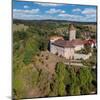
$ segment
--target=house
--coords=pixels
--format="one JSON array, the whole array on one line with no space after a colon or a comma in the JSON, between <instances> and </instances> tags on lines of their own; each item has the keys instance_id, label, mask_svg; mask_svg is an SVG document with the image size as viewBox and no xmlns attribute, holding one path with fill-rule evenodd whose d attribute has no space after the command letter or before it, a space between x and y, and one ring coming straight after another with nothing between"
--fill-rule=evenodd
<instances>
[{"instance_id":1,"label":"house","mask_svg":"<svg viewBox=\"0 0 100 100\"><path fill-rule=\"evenodd\" d=\"M96 40L94 39L88 39L86 44L90 45L92 47L90 48L96 47L97 43L96 45Z\"/></svg>"}]
</instances>

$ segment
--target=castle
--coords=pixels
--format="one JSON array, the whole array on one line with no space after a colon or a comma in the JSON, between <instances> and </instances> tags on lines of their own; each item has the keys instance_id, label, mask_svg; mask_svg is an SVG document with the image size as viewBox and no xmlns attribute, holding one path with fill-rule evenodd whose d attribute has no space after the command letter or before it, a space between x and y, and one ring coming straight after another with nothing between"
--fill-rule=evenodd
<instances>
[{"instance_id":1,"label":"castle","mask_svg":"<svg viewBox=\"0 0 100 100\"><path fill-rule=\"evenodd\" d=\"M76 27L75 29L74 25L70 24L68 30L69 36L69 40L65 40L62 36L54 36L50 37L50 52L54 54L57 54L58 56L62 56L66 58L67 59L74 59L75 51L82 50L80 49L84 48L84 45L90 41L88 40L86 40L76 39ZM91 41L91 45L95 45L92 43Z\"/></svg>"}]
</instances>

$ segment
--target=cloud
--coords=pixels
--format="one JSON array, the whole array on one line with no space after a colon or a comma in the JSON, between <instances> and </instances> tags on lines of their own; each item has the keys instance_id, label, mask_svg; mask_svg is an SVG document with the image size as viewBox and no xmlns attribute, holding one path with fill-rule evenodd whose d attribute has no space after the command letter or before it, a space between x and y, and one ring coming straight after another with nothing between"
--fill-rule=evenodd
<instances>
[{"instance_id":1,"label":"cloud","mask_svg":"<svg viewBox=\"0 0 100 100\"><path fill-rule=\"evenodd\" d=\"M14 13L26 14L35 14L39 12L41 10L37 8L37 9L26 10L20 9L13 9L13 13L16 14Z\"/></svg>"},{"instance_id":2,"label":"cloud","mask_svg":"<svg viewBox=\"0 0 100 100\"><path fill-rule=\"evenodd\" d=\"M29 8L29 6L25 5L24 6L25 9Z\"/></svg>"},{"instance_id":3,"label":"cloud","mask_svg":"<svg viewBox=\"0 0 100 100\"><path fill-rule=\"evenodd\" d=\"M51 14L64 13L65 13L65 11L60 9L51 8L51 10L50 8L47 12L46 10L46 13Z\"/></svg>"},{"instance_id":4,"label":"cloud","mask_svg":"<svg viewBox=\"0 0 100 100\"><path fill-rule=\"evenodd\" d=\"M76 8L71 11L75 12L81 12L81 9L77 8Z\"/></svg>"},{"instance_id":5,"label":"cloud","mask_svg":"<svg viewBox=\"0 0 100 100\"><path fill-rule=\"evenodd\" d=\"M57 16L61 18L59 19L63 19L73 21L77 21L90 22L96 22L96 17L92 15L85 16L81 15L71 14L60 14Z\"/></svg>"},{"instance_id":6,"label":"cloud","mask_svg":"<svg viewBox=\"0 0 100 100\"><path fill-rule=\"evenodd\" d=\"M13 9L13 18L18 19L32 19L36 17L36 18L40 16L36 14L40 13L38 12L41 10L37 8L37 9L26 10L24 9Z\"/></svg>"},{"instance_id":7,"label":"cloud","mask_svg":"<svg viewBox=\"0 0 100 100\"><path fill-rule=\"evenodd\" d=\"M95 14L96 16L96 9L90 8L85 8L82 12L82 14L89 15Z\"/></svg>"},{"instance_id":8,"label":"cloud","mask_svg":"<svg viewBox=\"0 0 100 100\"><path fill-rule=\"evenodd\" d=\"M36 15L28 14L13 14L13 18L16 19L20 19L29 20L38 19L36 18L40 19L42 17L40 15Z\"/></svg>"},{"instance_id":9,"label":"cloud","mask_svg":"<svg viewBox=\"0 0 100 100\"><path fill-rule=\"evenodd\" d=\"M73 20L74 19L78 19L78 20L82 18L82 16L80 15L68 14L60 14L57 16L65 18L69 18Z\"/></svg>"},{"instance_id":10,"label":"cloud","mask_svg":"<svg viewBox=\"0 0 100 100\"><path fill-rule=\"evenodd\" d=\"M64 4L60 4L50 3L34 3L42 6L62 6Z\"/></svg>"},{"instance_id":11,"label":"cloud","mask_svg":"<svg viewBox=\"0 0 100 100\"><path fill-rule=\"evenodd\" d=\"M50 15L46 15L36 14L32 15L34 14L19 14L15 13L17 14L13 14L13 18L15 19L19 19L30 20L40 20L51 19L55 19L57 18Z\"/></svg>"}]
</instances>

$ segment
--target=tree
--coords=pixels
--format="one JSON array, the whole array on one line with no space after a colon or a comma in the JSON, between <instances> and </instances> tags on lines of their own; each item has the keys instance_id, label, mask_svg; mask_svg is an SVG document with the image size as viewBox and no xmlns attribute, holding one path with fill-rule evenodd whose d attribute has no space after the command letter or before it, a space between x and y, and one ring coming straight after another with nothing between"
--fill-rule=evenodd
<instances>
[{"instance_id":1,"label":"tree","mask_svg":"<svg viewBox=\"0 0 100 100\"><path fill-rule=\"evenodd\" d=\"M74 69L74 67L70 69L70 74L71 78L70 81L71 79L70 90L70 95L80 95L80 89L79 78Z\"/></svg>"},{"instance_id":2,"label":"tree","mask_svg":"<svg viewBox=\"0 0 100 100\"><path fill-rule=\"evenodd\" d=\"M14 89L13 91L15 96L19 97L17 98L22 98L27 96L29 91L33 88L34 89L37 85L39 74L36 68L30 65L27 66L23 65L25 66L20 69L15 72L17 73L14 73L13 81L13 85Z\"/></svg>"},{"instance_id":3,"label":"tree","mask_svg":"<svg viewBox=\"0 0 100 100\"><path fill-rule=\"evenodd\" d=\"M39 50L38 46L38 42L32 37L28 39L26 43L24 57L23 61L25 64L29 64L32 60L32 56L37 54Z\"/></svg>"},{"instance_id":4,"label":"tree","mask_svg":"<svg viewBox=\"0 0 100 100\"><path fill-rule=\"evenodd\" d=\"M83 39L84 39L83 35L82 35L80 30L78 30L76 36L76 38Z\"/></svg>"},{"instance_id":5,"label":"tree","mask_svg":"<svg viewBox=\"0 0 100 100\"><path fill-rule=\"evenodd\" d=\"M88 67L84 67L80 69L79 80L80 80L80 84L82 91L81 90L82 94L86 94L90 92L90 86L92 82L92 76L91 69L88 68Z\"/></svg>"},{"instance_id":6,"label":"tree","mask_svg":"<svg viewBox=\"0 0 100 100\"><path fill-rule=\"evenodd\" d=\"M70 89L71 96L72 95L80 95L80 87L77 85L79 84L75 85L72 85Z\"/></svg>"},{"instance_id":7,"label":"tree","mask_svg":"<svg viewBox=\"0 0 100 100\"><path fill-rule=\"evenodd\" d=\"M63 96L61 95L65 95L65 86L64 81L66 73L65 75L66 71L65 67L66 67L62 62L58 62L60 63L57 63L56 68L56 72L58 85L58 95Z\"/></svg>"},{"instance_id":8,"label":"tree","mask_svg":"<svg viewBox=\"0 0 100 100\"><path fill-rule=\"evenodd\" d=\"M23 30L19 31L15 31L13 36L14 36L13 40L15 41L13 42L23 40L27 39L27 32L26 32Z\"/></svg>"},{"instance_id":9,"label":"tree","mask_svg":"<svg viewBox=\"0 0 100 100\"><path fill-rule=\"evenodd\" d=\"M68 65L66 65L66 68L65 77L64 81L65 85L69 85L71 83L70 76L70 72L68 68Z\"/></svg>"},{"instance_id":10,"label":"tree","mask_svg":"<svg viewBox=\"0 0 100 100\"><path fill-rule=\"evenodd\" d=\"M37 41L39 42L39 47L40 51L44 51L48 49L48 40L44 37L39 37L41 38Z\"/></svg>"},{"instance_id":11,"label":"tree","mask_svg":"<svg viewBox=\"0 0 100 100\"><path fill-rule=\"evenodd\" d=\"M90 53L91 51L91 46L87 44L85 45L84 46L86 54Z\"/></svg>"}]
</instances>

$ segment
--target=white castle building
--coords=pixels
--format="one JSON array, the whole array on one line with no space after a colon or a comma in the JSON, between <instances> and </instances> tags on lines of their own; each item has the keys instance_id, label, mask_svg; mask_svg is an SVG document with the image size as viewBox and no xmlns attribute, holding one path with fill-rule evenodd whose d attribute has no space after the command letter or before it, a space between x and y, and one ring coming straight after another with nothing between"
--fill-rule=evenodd
<instances>
[{"instance_id":1,"label":"white castle building","mask_svg":"<svg viewBox=\"0 0 100 100\"><path fill-rule=\"evenodd\" d=\"M82 50L80 49L84 48L84 44L88 43L87 42L87 40L84 40L76 39L76 31L75 27L71 24L70 24L68 29L69 33L69 40L63 40L65 39L61 36L54 36L50 37L50 52L54 54L57 54L58 56L62 56L66 58L67 59L74 59L74 57L75 51Z\"/></svg>"}]
</instances>

